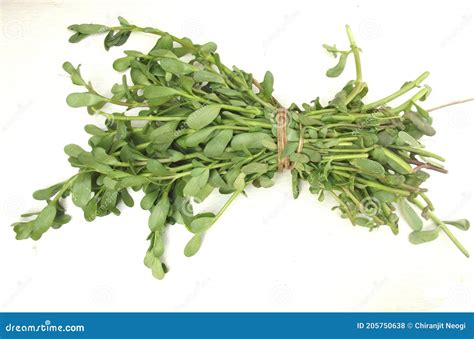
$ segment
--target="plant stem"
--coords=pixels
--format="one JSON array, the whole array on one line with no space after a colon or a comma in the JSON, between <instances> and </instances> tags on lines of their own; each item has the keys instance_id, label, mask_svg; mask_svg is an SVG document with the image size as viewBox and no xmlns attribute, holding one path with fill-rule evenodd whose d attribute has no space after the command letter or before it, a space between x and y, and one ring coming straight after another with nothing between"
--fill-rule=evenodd
<instances>
[{"instance_id":1,"label":"plant stem","mask_svg":"<svg viewBox=\"0 0 474 339\"><path fill-rule=\"evenodd\" d=\"M439 226L439 227L448 237L455 245L465 256L469 258L469 256L470 256L468 251L459 241L449 229L444 222L435 215L432 211L428 210L429 211L425 211L425 215L429 217L435 224ZM418 200L415 198L410 200L421 210L425 209L424 208L424 205Z\"/></svg>"},{"instance_id":2,"label":"plant stem","mask_svg":"<svg viewBox=\"0 0 474 339\"><path fill-rule=\"evenodd\" d=\"M179 121L184 120L187 118L185 117L163 116L128 116L122 115L124 116L115 115L103 112L99 112L97 113L105 117L110 120L132 121L136 120L149 121Z\"/></svg>"},{"instance_id":3,"label":"plant stem","mask_svg":"<svg viewBox=\"0 0 474 339\"><path fill-rule=\"evenodd\" d=\"M379 100L363 106L361 111L364 111L379 107L401 96L409 91L414 88L418 86L429 76L429 72L424 72L424 73L420 75L417 79L408 83L401 88L401 89L394 93L386 97Z\"/></svg>"},{"instance_id":4,"label":"plant stem","mask_svg":"<svg viewBox=\"0 0 474 339\"><path fill-rule=\"evenodd\" d=\"M350 43L352 52L354 56L355 63L356 69L356 84L355 86L345 101L345 105L349 104L362 90L364 88L364 84L362 81L362 73L359 49L356 44L354 37L349 25L346 25L346 30Z\"/></svg>"},{"instance_id":5,"label":"plant stem","mask_svg":"<svg viewBox=\"0 0 474 339\"><path fill-rule=\"evenodd\" d=\"M474 98L469 98L467 99L459 100L451 102L437 106L431 108L426 111L429 112L430 112L447 107L464 103L472 101L474 101Z\"/></svg>"}]
</instances>

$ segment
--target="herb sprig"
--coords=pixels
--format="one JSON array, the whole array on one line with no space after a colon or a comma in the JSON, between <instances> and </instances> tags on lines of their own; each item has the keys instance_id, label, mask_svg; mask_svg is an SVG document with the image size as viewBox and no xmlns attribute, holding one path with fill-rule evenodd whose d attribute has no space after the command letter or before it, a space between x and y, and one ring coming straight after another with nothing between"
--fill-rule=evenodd
<instances>
[{"instance_id":1,"label":"herb sprig","mask_svg":"<svg viewBox=\"0 0 474 339\"><path fill-rule=\"evenodd\" d=\"M371 229L386 225L397 235L400 213L412 229L409 240L416 245L436 239L440 231L446 234L465 256L470 255L449 229L449 225L466 231L470 226L467 220L444 221L438 217L423 185L429 177L427 170L446 172L442 165L444 158L427 150L419 140L424 135L431 136L435 134L430 115L421 105L432 90L422 82L428 77L428 71L404 85L394 93L374 102L364 102L369 87L363 80L359 49L348 25L346 29L350 45L349 50L339 50L334 46L324 45L325 49L338 59L337 64L326 72L327 76L336 77L342 74L349 56L353 55L357 78L348 82L327 105L323 106L318 98L300 106L293 104L286 109L273 96L273 75L268 71L260 84L251 74L236 67L229 68L222 63L215 43L196 44L187 38L179 38L158 29L133 25L119 17L119 26L110 27L96 24L73 25L68 28L74 32L69 41L75 44L90 35L106 34L104 45L106 49L124 44L133 32L149 33L159 36L155 46L148 52L126 50L123 57L113 61L113 69L123 74L121 80L112 86L110 96L99 93L90 82L83 79L79 68L66 61L63 66L75 84L84 90L68 95L67 102L70 107L86 107L88 112L105 117L105 127L87 125L84 130L90 135L88 151L72 144L64 147L70 163L79 171L69 179L34 193L33 198L47 202L43 211L22 215L27 220L13 224L17 239L39 239L51 228L58 228L71 220L63 205L64 199L71 195L73 203L83 210L87 222L112 213L118 215L122 206L132 207L134 203L129 190L144 192L139 206L149 212L149 245L144 262L156 278L162 279L168 269L162 261L165 245L163 240L167 225L176 223L184 225L193 235L183 251L187 257L198 253L205 232L213 226L231 203L251 184L256 187L271 187L281 158L289 158L294 198L299 196L301 182L308 182L310 191L321 201L329 194L337 203L336 209L353 224ZM216 190L229 197L218 212L193 213L193 202L201 202ZM278 149L277 139L282 130L286 135L284 149ZM393 101L414 90L405 102L391 107ZM279 120L282 108L286 115L284 121ZM131 109L139 109L138 114L130 113ZM424 219L434 224L427 227Z\"/></svg>"}]
</instances>

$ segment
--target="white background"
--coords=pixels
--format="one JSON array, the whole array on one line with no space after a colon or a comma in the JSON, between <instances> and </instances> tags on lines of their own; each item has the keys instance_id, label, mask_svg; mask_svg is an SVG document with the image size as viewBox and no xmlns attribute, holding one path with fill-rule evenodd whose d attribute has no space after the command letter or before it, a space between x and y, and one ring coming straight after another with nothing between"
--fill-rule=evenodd
<instances>
[{"instance_id":1,"label":"white background","mask_svg":"<svg viewBox=\"0 0 474 339\"><path fill-rule=\"evenodd\" d=\"M105 52L102 37L89 38L77 45L69 44L66 25L91 22L115 25L118 14L139 25L159 27L180 36L188 36L197 42L216 41L224 63L237 65L261 78L268 68L274 73L277 97L285 104L307 102L319 94L326 103L353 74L352 66L341 79L327 79L323 73L335 62L320 48L324 42L347 46L344 24L350 24L362 49L363 75L370 88L369 101L391 93L426 70L432 71L428 83L434 88L427 107L474 95L473 1L428 2L374 1L126 1L38 1L22 2L1 0L0 39L1 94L0 137L1 170L0 183L0 311L473 311L473 265L443 235L433 243L413 247L407 240L408 226L402 222L400 235L394 237L386 226L369 234L366 229L353 227L330 210L331 202L320 203L305 189L297 201L292 200L288 174L281 175L272 189L248 189L248 198L239 197L208 234L199 255L186 259L181 251L190 236L181 225L169 227L166 258L171 270L163 281L154 280L142 263L146 248L148 213L138 208L124 210L121 217L110 216L86 224L79 210L69 204L74 220L58 231L52 230L39 241L16 241L9 225L22 213L40 207L41 203L31 199L31 192L67 178L74 173L63 152L64 144L75 143L86 146L85 124L102 122L80 109L70 109L65 102L66 94L77 90L60 67L65 60L82 64L82 74L104 92L119 78L110 65L125 49L149 49L155 41L150 36L133 35L124 47ZM473 103L434 112L437 135L426 142L429 148L446 156L449 175L433 174L427 185L439 215L446 219L473 218L472 135L474 107ZM474 232L453 231L473 253ZM205 205L215 210L224 201L219 196Z\"/></svg>"}]
</instances>

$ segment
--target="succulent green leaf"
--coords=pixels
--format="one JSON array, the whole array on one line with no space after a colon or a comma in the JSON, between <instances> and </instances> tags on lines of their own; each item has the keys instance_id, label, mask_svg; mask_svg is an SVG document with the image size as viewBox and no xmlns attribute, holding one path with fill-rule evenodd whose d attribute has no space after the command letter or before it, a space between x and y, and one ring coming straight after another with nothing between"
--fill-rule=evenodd
<instances>
[{"instance_id":1,"label":"succulent green leaf","mask_svg":"<svg viewBox=\"0 0 474 339\"><path fill-rule=\"evenodd\" d=\"M414 210L405 199L401 198L399 203L400 211L405 220L414 231L420 231L423 227L423 222L416 212Z\"/></svg>"},{"instance_id":2,"label":"succulent green leaf","mask_svg":"<svg viewBox=\"0 0 474 339\"><path fill-rule=\"evenodd\" d=\"M437 229L433 229L435 230L419 231L414 231L409 234L409 240L411 243L416 245L428 242L435 240L438 236L439 234L439 230Z\"/></svg>"},{"instance_id":3,"label":"succulent green leaf","mask_svg":"<svg viewBox=\"0 0 474 339\"><path fill-rule=\"evenodd\" d=\"M197 130L201 129L205 127L211 123L216 119L220 112L221 108L219 105L208 105L200 108L195 111L189 115L186 121L189 127Z\"/></svg>"},{"instance_id":4,"label":"succulent green leaf","mask_svg":"<svg viewBox=\"0 0 474 339\"><path fill-rule=\"evenodd\" d=\"M97 95L90 93L85 92L87 93L73 93L69 95L68 96L66 100L68 105L71 107L76 108L80 107L93 106L100 103L106 102L107 99Z\"/></svg>"},{"instance_id":5,"label":"succulent green leaf","mask_svg":"<svg viewBox=\"0 0 474 339\"><path fill-rule=\"evenodd\" d=\"M188 257L194 256L199 250L201 246L202 242L202 234L195 234L189 241L185 247L184 252L185 256Z\"/></svg>"}]
</instances>

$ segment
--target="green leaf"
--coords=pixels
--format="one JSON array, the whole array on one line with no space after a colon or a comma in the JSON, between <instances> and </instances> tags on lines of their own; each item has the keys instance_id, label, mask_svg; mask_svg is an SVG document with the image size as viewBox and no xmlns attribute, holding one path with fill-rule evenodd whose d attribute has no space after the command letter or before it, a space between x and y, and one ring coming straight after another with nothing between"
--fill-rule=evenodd
<instances>
[{"instance_id":1,"label":"green leaf","mask_svg":"<svg viewBox=\"0 0 474 339\"><path fill-rule=\"evenodd\" d=\"M83 173L78 176L74 182L71 190L72 196L72 200L75 205L82 208L86 206L90 199L91 193L91 173Z\"/></svg>"},{"instance_id":2,"label":"green leaf","mask_svg":"<svg viewBox=\"0 0 474 339\"><path fill-rule=\"evenodd\" d=\"M145 210L150 210L155 204L155 202L158 197L160 193L160 190L156 190L154 191L148 192L142 199L140 203L141 208Z\"/></svg>"},{"instance_id":3,"label":"green leaf","mask_svg":"<svg viewBox=\"0 0 474 339\"><path fill-rule=\"evenodd\" d=\"M133 67L132 68L130 74L131 79L134 84L137 85L141 85L145 86L150 85L150 82L148 78L144 72L140 69Z\"/></svg>"},{"instance_id":4,"label":"green leaf","mask_svg":"<svg viewBox=\"0 0 474 339\"><path fill-rule=\"evenodd\" d=\"M102 103L107 101L107 99L91 93L73 93L67 96L67 97L66 101L69 106L75 108L89 106L93 106L97 104Z\"/></svg>"},{"instance_id":5,"label":"green leaf","mask_svg":"<svg viewBox=\"0 0 474 339\"><path fill-rule=\"evenodd\" d=\"M442 221L446 224L448 224L456 227L462 230L467 231L470 227L470 225L469 220L465 219L458 219L460 220L446 221Z\"/></svg>"},{"instance_id":6,"label":"green leaf","mask_svg":"<svg viewBox=\"0 0 474 339\"><path fill-rule=\"evenodd\" d=\"M72 218L70 215L65 214L61 214L57 213L55 219L54 219L52 227L56 229L61 227L63 225L70 222Z\"/></svg>"},{"instance_id":7,"label":"green leaf","mask_svg":"<svg viewBox=\"0 0 474 339\"><path fill-rule=\"evenodd\" d=\"M153 49L154 50L172 50L173 48L173 41L172 37L168 34L166 34L162 36L158 40L156 44Z\"/></svg>"},{"instance_id":8,"label":"green leaf","mask_svg":"<svg viewBox=\"0 0 474 339\"><path fill-rule=\"evenodd\" d=\"M86 83L82 78L80 72L80 65L76 68L69 62L65 62L63 65L63 69L69 74L70 74L72 82L76 85L82 86L86 85Z\"/></svg>"},{"instance_id":9,"label":"green leaf","mask_svg":"<svg viewBox=\"0 0 474 339\"><path fill-rule=\"evenodd\" d=\"M223 78L218 74L209 71L203 70L199 70L201 71L198 71L193 74L193 78L195 82L211 82L225 84L225 82Z\"/></svg>"},{"instance_id":10,"label":"green leaf","mask_svg":"<svg viewBox=\"0 0 474 339\"><path fill-rule=\"evenodd\" d=\"M134 205L134 201L132 197L128 191L127 189L123 189L120 191L120 195L122 200L127 207L133 207Z\"/></svg>"},{"instance_id":11,"label":"green leaf","mask_svg":"<svg viewBox=\"0 0 474 339\"><path fill-rule=\"evenodd\" d=\"M405 198L401 198L399 203L400 211L405 220L414 231L419 231L421 230L423 226L423 222L416 212L414 210L408 203Z\"/></svg>"},{"instance_id":12,"label":"green leaf","mask_svg":"<svg viewBox=\"0 0 474 339\"><path fill-rule=\"evenodd\" d=\"M117 18L121 26L128 26L130 25L128 21L124 18L120 16Z\"/></svg>"},{"instance_id":13,"label":"green leaf","mask_svg":"<svg viewBox=\"0 0 474 339\"><path fill-rule=\"evenodd\" d=\"M438 237L439 233L439 229L433 229L435 230L419 231L414 231L409 234L409 240L411 243L416 245L432 241L436 239Z\"/></svg>"},{"instance_id":14,"label":"green leaf","mask_svg":"<svg viewBox=\"0 0 474 339\"><path fill-rule=\"evenodd\" d=\"M204 44L199 47L199 51L202 53L212 53L216 51L217 49L217 45L213 42L209 42Z\"/></svg>"},{"instance_id":15,"label":"green leaf","mask_svg":"<svg viewBox=\"0 0 474 339\"><path fill-rule=\"evenodd\" d=\"M318 151L307 148L303 148L302 153L306 154L309 157L310 161L315 163L321 161L321 155Z\"/></svg>"},{"instance_id":16,"label":"green leaf","mask_svg":"<svg viewBox=\"0 0 474 339\"><path fill-rule=\"evenodd\" d=\"M258 178L258 181L261 187L266 188L272 187L274 184L274 183L271 179L266 176L262 176Z\"/></svg>"},{"instance_id":17,"label":"green leaf","mask_svg":"<svg viewBox=\"0 0 474 339\"><path fill-rule=\"evenodd\" d=\"M194 132L185 137L185 143L187 147L195 147L206 140L209 136L211 133L215 131L215 127L207 127Z\"/></svg>"},{"instance_id":18,"label":"green leaf","mask_svg":"<svg viewBox=\"0 0 474 339\"><path fill-rule=\"evenodd\" d=\"M417 129L424 134L428 136L434 136L436 132L434 128L426 121L427 120L417 113L409 111L411 112L405 112L404 117L410 120Z\"/></svg>"},{"instance_id":19,"label":"green leaf","mask_svg":"<svg viewBox=\"0 0 474 339\"><path fill-rule=\"evenodd\" d=\"M128 39L131 33L131 29L130 31L121 31L115 32L111 30L109 32L104 40L104 46L106 50L110 50L110 47L123 45Z\"/></svg>"},{"instance_id":20,"label":"green leaf","mask_svg":"<svg viewBox=\"0 0 474 339\"><path fill-rule=\"evenodd\" d=\"M241 168L241 170L244 174L248 175L249 174L260 173L264 173L268 171L268 165L264 163L249 163Z\"/></svg>"},{"instance_id":21,"label":"green leaf","mask_svg":"<svg viewBox=\"0 0 474 339\"><path fill-rule=\"evenodd\" d=\"M102 33L110 31L110 28L106 26L97 24L75 24L77 25L72 25L67 28L71 30L82 34L88 35Z\"/></svg>"},{"instance_id":22,"label":"green leaf","mask_svg":"<svg viewBox=\"0 0 474 339\"><path fill-rule=\"evenodd\" d=\"M146 177L138 175L139 176L135 176L131 175L131 176L124 177L120 182L122 187L135 187L140 186L144 184L149 182Z\"/></svg>"},{"instance_id":23,"label":"green leaf","mask_svg":"<svg viewBox=\"0 0 474 339\"><path fill-rule=\"evenodd\" d=\"M219 114L221 107L218 105L208 105L200 108L190 114L186 120L186 122L190 128L198 130L208 125L214 121Z\"/></svg>"},{"instance_id":24,"label":"green leaf","mask_svg":"<svg viewBox=\"0 0 474 339\"><path fill-rule=\"evenodd\" d=\"M163 269L163 266L161 262L158 258L155 258L151 268L152 269L152 273L155 278L160 279L160 280L164 278L165 273Z\"/></svg>"},{"instance_id":25,"label":"green leaf","mask_svg":"<svg viewBox=\"0 0 474 339\"><path fill-rule=\"evenodd\" d=\"M197 195L201 187L199 184L199 177L192 177L186 184L183 190L184 197L185 196L191 197Z\"/></svg>"},{"instance_id":26,"label":"green leaf","mask_svg":"<svg viewBox=\"0 0 474 339\"><path fill-rule=\"evenodd\" d=\"M153 175L158 176L165 176L170 175L170 173L158 160L154 159L149 159L146 166L148 171L150 171Z\"/></svg>"},{"instance_id":27,"label":"green leaf","mask_svg":"<svg viewBox=\"0 0 474 339\"><path fill-rule=\"evenodd\" d=\"M184 252L185 257L189 257L193 256L197 253L201 246L202 242L202 235L200 234L195 234L190 240L185 247Z\"/></svg>"},{"instance_id":28,"label":"green leaf","mask_svg":"<svg viewBox=\"0 0 474 339\"><path fill-rule=\"evenodd\" d=\"M386 148L383 148L383 151L386 158L387 163L397 172L401 174L409 174L413 172L413 170L409 164L399 156L394 153Z\"/></svg>"},{"instance_id":29,"label":"green leaf","mask_svg":"<svg viewBox=\"0 0 474 339\"><path fill-rule=\"evenodd\" d=\"M160 67L167 72L177 75L183 75L188 74L192 72L197 71L197 68L187 63L185 63L177 59L171 58L163 58L160 62Z\"/></svg>"},{"instance_id":30,"label":"green leaf","mask_svg":"<svg viewBox=\"0 0 474 339\"><path fill-rule=\"evenodd\" d=\"M343 73L346 63L348 55L348 53L342 53L340 56L338 63L333 67L327 70L326 75L326 76L331 77L337 77Z\"/></svg>"},{"instance_id":31,"label":"green leaf","mask_svg":"<svg viewBox=\"0 0 474 339\"><path fill-rule=\"evenodd\" d=\"M47 200L54 196L63 186L63 183L59 183L44 189L38 190L33 193L33 198L37 200Z\"/></svg>"},{"instance_id":32,"label":"green leaf","mask_svg":"<svg viewBox=\"0 0 474 339\"><path fill-rule=\"evenodd\" d=\"M37 240L41 238L42 234L46 232L52 225L54 221L57 212L56 205L51 203L42 210L38 215L38 216L34 222L34 227L30 237L34 240Z\"/></svg>"},{"instance_id":33,"label":"green leaf","mask_svg":"<svg viewBox=\"0 0 474 339\"><path fill-rule=\"evenodd\" d=\"M375 191L377 192L373 192L372 196L381 202L386 203L390 203L395 201L396 200L396 196L393 193L385 191Z\"/></svg>"},{"instance_id":34,"label":"green leaf","mask_svg":"<svg viewBox=\"0 0 474 339\"><path fill-rule=\"evenodd\" d=\"M368 159L355 159L350 162L351 164L365 173L376 177L380 177L384 176L385 172L385 170L383 166L378 162Z\"/></svg>"},{"instance_id":35,"label":"green leaf","mask_svg":"<svg viewBox=\"0 0 474 339\"><path fill-rule=\"evenodd\" d=\"M215 137L212 138L206 145L204 149L204 155L210 158L216 158L222 155L233 136L233 132L231 129L227 129L218 132Z\"/></svg>"},{"instance_id":36,"label":"green leaf","mask_svg":"<svg viewBox=\"0 0 474 339\"><path fill-rule=\"evenodd\" d=\"M219 173L218 170L212 170L210 174L209 183L211 185L214 187L223 188L221 187L226 187L227 184L226 183L222 178Z\"/></svg>"},{"instance_id":37,"label":"green leaf","mask_svg":"<svg viewBox=\"0 0 474 339\"><path fill-rule=\"evenodd\" d=\"M179 94L179 92L173 88L155 85L151 85L144 88L144 94L143 92L144 97L148 99L152 99L166 97L177 95Z\"/></svg>"},{"instance_id":38,"label":"green leaf","mask_svg":"<svg viewBox=\"0 0 474 339\"><path fill-rule=\"evenodd\" d=\"M159 258L163 255L164 251L164 243L162 237L161 237L159 232L154 232L154 238L153 251L153 255L157 258Z\"/></svg>"},{"instance_id":39,"label":"green leaf","mask_svg":"<svg viewBox=\"0 0 474 339\"><path fill-rule=\"evenodd\" d=\"M245 188L246 183L245 182L245 173L240 173L236 178L233 184L233 187L238 191L243 191Z\"/></svg>"},{"instance_id":40,"label":"green leaf","mask_svg":"<svg viewBox=\"0 0 474 339\"><path fill-rule=\"evenodd\" d=\"M338 54L340 52L336 47L336 45L330 46L332 45L322 44L323 48L327 50L330 53L336 58Z\"/></svg>"},{"instance_id":41,"label":"green leaf","mask_svg":"<svg viewBox=\"0 0 474 339\"><path fill-rule=\"evenodd\" d=\"M16 232L16 239L19 240L23 240L29 238L34 228L34 221L30 221L28 222L21 222L13 224L14 228L13 227L15 234Z\"/></svg>"},{"instance_id":42,"label":"green leaf","mask_svg":"<svg viewBox=\"0 0 474 339\"><path fill-rule=\"evenodd\" d=\"M422 145L414 138L409 134L404 131L399 131L398 136L399 139L406 144L415 147L421 147Z\"/></svg>"},{"instance_id":43,"label":"green leaf","mask_svg":"<svg viewBox=\"0 0 474 339\"><path fill-rule=\"evenodd\" d=\"M64 147L64 152L68 155L72 157L77 158L81 153L85 153L85 149L84 151L80 146L73 144L69 144Z\"/></svg>"},{"instance_id":44,"label":"green leaf","mask_svg":"<svg viewBox=\"0 0 474 339\"><path fill-rule=\"evenodd\" d=\"M171 121L165 123L161 126L155 129L150 135L150 139L154 144L155 148L158 150L163 151L169 148L169 147L173 141L179 134L176 130L180 121Z\"/></svg>"},{"instance_id":45,"label":"green leaf","mask_svg":"<svg viewBox=\"0 0 474 339\"><path fill-rule=\"evenodd\" d=\"M192 222L191 223L191 229L195 234L199 234L204 232L210 228L213 224L215 221L215 217L216 216L211 213L203 213L196 215Z\"/></svg>"},{"instance_id":46,"label":"green leaf","mask_svg":"<svg viewBox=\"0 0 474 339\"><path fill-rule=\"evenodd\" d=\"M114 71L115 70L119 72L123 72L130 68L131 62L134 58L132 57L126 56L128 57L123 57L115 60L113 64Z\"/></svg>"},{"instance_id":47,"label":"green leaf","mask_svg":"<svg viewBox=\"0 0 474 339\"><path fill-rule=\"evenodd\" d=\"M165 193L160 199L158 203L152 208L150 216L148 222L149 228L153 231L159 231L163 229L166 221L170 206L168 197Z\"/></svg>"},{"instance_id":48,"label":"green leaf","mask_svg":"<svg viewBox=\"0 0 474 339\"><path fill-rule=\"evenodd\" d=\"M310 159L309 158L306 154L300 153L292 153L289 158L292 163L308 163Z\"/></svg>"},{"instance_id":49,"label":"green leaf","mask_svg":"<svg viewBox=\"0 0 474 339\"><path fill-rule=\"evenodd\" d=\"M68 40L70 43L77 43L79 42L88 36L89 35L83 34L77 32L71 36L70 37Z\"/></svg>"},{"instance_id":50,"label":"green leaf","mask_svg":"<svg viewBox=\"0 0 474 339\"><path fill-rule=\"evenodd\" d=\"M84 129L87 133L95 136L99 136L102 137L107 135L107 131L105 131L95 125L89 124L85 126Z\"/></svg>"},{"instance_id":51,"label":"green leaf","mask_svg":"<svg viewBox=\"0 0 474 339\"><path fill-rule=\"evenodd\" d=\"M300 193L300 180L299 176L298 171L294 170L291 171L292 179L292 190L293 198L296 199L297 199Z\"/></svg>"},{"instance_id":52,"label":"green leaf","mask_svg":"<svg viewBox=\"0 0 474 339\"><path fill-rule=\"evenodd\" d=\"M268 100L272 97L273 90L274 80L273 74L269 71L268 70L265 74L263 82L261 83L262 89L262 93L264 97Z\"/></svg>"},{"instance_id":53,"label":"green leaf","mask_svg":"<svg viewBox=\"0 0 474 339\"><path fill-rule=\"evenodd\" d=\"M97 203L98 205L98 200L97 196L94 196L87 204L84 209L84 217L86 221L92 221L96 218L97 214L97 210L98 208Z\"/></svg>"},{"instance_id":54,"label":"green leaf","mask_svg":"<svg viewBox=\"0 0 474 339\"><path fill-rule=\"evenodd\" d=\"M198 180L198 184L200 188L204 187L208 183L210 172L210 171L207 167L202 173L197 176Z\"/></svg>"},{"instance_id":55,"label":"green leaf","mask_svg":"<svg viewBox=\"0 0 474 339\"><path fill-rule=\"evenodd\" d=\"M251 132L247 133L241 133L233 137L231 143L231 147L235 150L257 149L264 148L263 142L267 141L268 142L274 143L273 138L269 135L265 133L261 132Z\"/></svg>"},{"instance_id":56,"label":"green leaf","mask_svg":"<svg viewBox=\"0 0 474 339\"><path fill-rule=\"evenodd\" d=\"M151 269L155 260L155 257L152 250L148 250L144 258L144 265L149 268Z\"/></svg>"},{"instance_id":57,"label":"green leaf","mask_svg":"<svg viewBox=\"0 0 474 339\"><path fill-rule=\"evenodd\" d=\"M342 90L336 94L334 99L330 101L330 105L333 107L334 107L340 112L346 113L348 110L345 102L347 98L347 94L346 91Z\"/></svg>"},{"instance_id":58,"label":"green leaf","mask_svg":"<svg viewBox=\"0 0 474 339\"><path fill-rule=\"evenodd\" d=\"M111 165L115 166L120 164L120 162L113 156L107 153L104 149L100 147L97 147L93 149L92 154L94 159L98 162L104 164Z\"/></svg>"}]
</instances>

